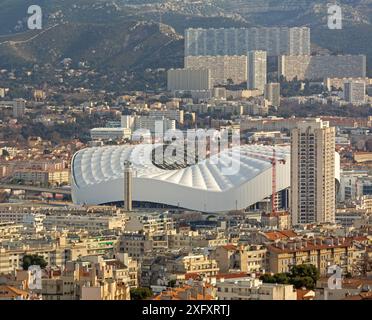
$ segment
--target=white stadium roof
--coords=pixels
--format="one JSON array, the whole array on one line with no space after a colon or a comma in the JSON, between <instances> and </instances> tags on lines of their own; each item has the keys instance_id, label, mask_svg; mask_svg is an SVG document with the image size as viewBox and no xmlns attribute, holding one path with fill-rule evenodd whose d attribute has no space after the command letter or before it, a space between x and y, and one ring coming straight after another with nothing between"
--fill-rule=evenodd
<instances>
[{"instance_id":1,"label":"white stadium roof","mask_svg":"<svg viewBox=\"0 0 372 320\"><path fill-rule=\"evenodd\" d=\"M245 208L258 202L271 195L272 187L272 167L271 160L273 153L273 147L260 145L246 145L233 148L234 155L240 155L239 170L235 174L225 175L220 166L214 163L215 156L192 165L168 169L155 165L152 160L153 149L162 146L150 144L109 146L83 149L75 154L72 161L72 196L75 203L92 205L123 201L124 193L124 161L131 161L133 169L133 201L157 203L206 212L219 212ZM285 163L277 161L276 175L277 179L277 192L290 187L290 148L275 146L277 160L286 159ZM231 161L225 150L219 154L222 163Z\"/></svg>"}]
</instances>

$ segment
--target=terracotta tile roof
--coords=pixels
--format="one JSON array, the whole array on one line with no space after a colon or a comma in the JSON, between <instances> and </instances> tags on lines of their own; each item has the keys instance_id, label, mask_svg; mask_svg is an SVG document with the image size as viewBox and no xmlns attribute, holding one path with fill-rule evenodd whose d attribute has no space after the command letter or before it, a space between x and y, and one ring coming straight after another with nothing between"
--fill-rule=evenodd
<instances>
[{"instance_id":1,"label":"terracotta tile roof","mask_svg":"<svg viewBox=\"0 0 372 320\"><path fill-rule=\"evenodd\" d=\"M297 237L297 233L291 230L284 230L282 231L273 231L265 232L264 234L267 239L273 241L281 239L292 238Z\"/></svg>"},{"instance_id":2,"label":"terracotta tile roof","mask_svg":"<svg viewBox=\"0 0 372 320\"><path fill-rule=\"evenodd\" d=\"M221 247L227 250L236 250L237 248L237 246L232 244L228 244Z\"/></svg>"},{"instance_id":3,"label":"terracotta tile roof","mask_svg":"<svg viewBox=\"0 0 372 320\"><path fill-rule=\"evenodd\" d=\"M351 296L349 296L343 299L344 300L372 300L372 292L363 292L357 295Z\"/></svg>"},{"instance_id":4,"label":"terracotta tile roof","mask_svg":"<svg viewBox=\"0 0 372 320\"><path fill-rule=\"evenodd\" d=\"M361 236L362 237L350 237L346 238L338 239L338 245L335 241L333 244L328 244L323 241L328 239L316 239L319 240L323 240L322 244L318 243L314 244L314 239L310 240L306 240L302 239L301 242L306 244L301 246L301 248L295 249L295 245L292 249L286 244L295 244L297 241L287 242L283 249L280 245L275 244L267 245L267 249L273 252L280 253L287 253L303 251L318 250L328 249L333 248L345 248L353 246L353 241L361 242L369 239Z\"/></svg>"},{"instance_id":5,"label":"terracotta tile roof","mask_svg":"<svg viewBox=\"0 0 372 320\"><path fill-rule=\"evenodd\" d=\"M184 300L186 299L182 299L184 294L188 291L192 289L192 287L187 285L182 286L184 287L170 289L159 294L152 298L152 300ZM199 293L192 295L191 296L191 291L188 300L213 300L212 296L208 294L203 295Z\"/></svg>"},{"instance_id":6,"label":"terracotta tile roof","mask_svg":"<svg viewBox=\"0 0 372 320\"><path fill-rule=\"evenodd\" d=\"M20 297L24 298L28 298L29 297L29 293L26 291L10 286L4 285L0 285L0 298L5 298L14 299Z\"/></svg>"},{"instance_id":7,"label":"terracotta tile roof","mask_svg":"<svg viewBox=\"0 0 372 320\"><path fill-rule=\"evenodd\" d=\"M216 277L217 280L222 278L226 279L230 279L246 277L248 276L248 274L244 272L240 272L238 273L233 273L221 274L217 274Z\"/></svg>"},{"instance_id":8,"label":"terracotta tile roof","mask_svg":"<svg viewBox=\"0 0 372 320\"><path fill-rule=\"evenodd\" d=\"M298 289L296 290L297 294L297 300L312 300L315 296L315 292L311 290L303 289Z\"/></svg>"},{"instance_id":9,"label":"terracotta tile roof","mask_svg":"<svg viewBox=\"0 0 372 320\"><path fill-rule=\"evenodd\" d=\"M342 287L345 288L359 288L365 285L367 285L372 286L372 279L356 279L352 278L350 279L344 279L342 283Z\"/></svg>"},{"instance_id":10,"label":"terracotta tile roof","mask_svg":"<svg viewBox=\"0 0 372 320\"><path fill-rule=\"evenodd\" d=\"M185 276L185 280L187 280L191 279L196 280L200 278L200 274L198 273L186 273Z\"/></svg>"}]
</instances>

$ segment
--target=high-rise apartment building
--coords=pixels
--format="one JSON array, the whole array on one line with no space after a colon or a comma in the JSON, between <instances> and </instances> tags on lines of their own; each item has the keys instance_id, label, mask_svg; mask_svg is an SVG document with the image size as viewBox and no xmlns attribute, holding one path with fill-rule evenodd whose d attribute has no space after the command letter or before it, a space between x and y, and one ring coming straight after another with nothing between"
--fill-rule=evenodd
<instances>
[{"instance_id":1,"label":"high-rise apartment building","mask_svg":"<svg viewBox=\"0 0 372 320\"><path fill-rule=\"evenodd\" d=\"M171 119L165 116L163 116L161 112L157 113L150 112L152 113L148 116L130 115L123 115L121 118L121 129L126 129L131 130L132 133L138 130L149 130L152 134L158 131L166 132L168 130L172 130L176 128L176 120ZM183 118L183 113L180 114L177 115L179 116ZM171 114L164 113L168 116ZM178 114L173 114L174 117Z\"/></svg>"},{"instance_id":2,"label":"high-rise apartment building","mask_svg":"<svg viewBox=\"0 0 372 320\"><path fill-rule=\"evenodd\" d=\"M313 56L309 55L284 55L279 57L278 66L279 75L283 76L288 80L293 80L295 77L299 80L309 79L312 80L322 80L325 78L351 78L366 77L366 55L317 55Z\"/></svg>"},{"instance_id":3,"label":"high-rise apartment building","mask_svg":"<svg viewBox=\"0 0 372 320\"><path fill-rule=\"evenodd\" d=\"M203 68L194 69L190 68L185 69L172 69L168 70L167 77L167 86L169 91L181 91L204 90L208 90L212 89L211 73L209 69Z\"/></svg>"},{"instance_id":4,"label":"high-rise apartment building","mask_svg":"<svg viewBox=\"0 0 372 320\"><path fill-rule=\"evenodd\" d=\"M247 86L249 90L256 89L264 92L266 81L267 83L267 55L266 51L248 51L248 77Z\"/></svg>"},{"instance_id":5,"label":"high-rise apartment building","mask_svg":"<svg viewBox=\"0 0 372 320\"><path fill-rule=\"evenodd\" d=\"M219 85L227 84L231 80L235 84L240 84L247 81L247 55L242 55L238 56L236 55L234 56L185 56L185 68L206 68L210 70L211 74L212 82L214 86Z\"/></svg>"},{"instance_id":6,"label":"high-rise apartment building","mask_svg":"<svg viewBox=\"0 0 372 320\"><path fill-rule=\"evenodd\" d=\"M163 109L159 110L150 110L149 112L149 116L152 117L164 117L171 120L174 120L180 124L183 124L184 122L184 112L183 110L173 109Z\"/></svg>"},{"instance_id":7,"label":"high-rise apartment building","mask_svg":"<svg viewBox=\"0 0 372 320\"><path fill-rule=\"evenodd\" d=\"M344 98L347 102L354 103L364 103L365 101L365 97L366 89L365 82L348 81L344 83Z\"/></svg>"},{"instance_id":8,"label":"high-rise apartment building","mask_svg":"<svg viewBox=\"0 0 372 320\"><path fill-rule=\"evenodd\" d=\"M185 56L194 56L209 55L213 56L220 55L245 55L247 51L260 50L267 51L268 56L275 56L288 54L291 55L310 55L310 29L306 27L297 27L293 28L283 27L273 27L271 28L221 28L213 29L191 28L185 30Z\"/></svg>"},{"instance_id":9,"label":"high-rise apartment building","mask_svg":"<svg viewBox=\"0 0 372 320\"><path fill-rule=\"evenodd\" d=\"M26 101L23 99L15 99L13 102L13 117L18 118L24 116L25 111L25 107Z\"/></svg>"},{"instance_id":10,"label":"high-rise apartment building","mask_svg":"<svg viewBox=\"0 0 372 320\"><path fill-rule=\"evenodd\" d=\"M329 123L325 122L320 119L308 119L298 123L296 128L292 130L291 135L291 205L292 225L311 223L335 222L335 127L329 127Z\"/></svg>"},{"instance_id":11,"label":"high-rise apartment building","mask_svg":"<svg viewBox=\"0 0 372 320\"><path fill-rule=\"evenodd\" d=\"M272 106L279 107L280 105L280 83L269 83L265 85L265 87L264 98L269 101Z\"/></svg>"}]
</instances>

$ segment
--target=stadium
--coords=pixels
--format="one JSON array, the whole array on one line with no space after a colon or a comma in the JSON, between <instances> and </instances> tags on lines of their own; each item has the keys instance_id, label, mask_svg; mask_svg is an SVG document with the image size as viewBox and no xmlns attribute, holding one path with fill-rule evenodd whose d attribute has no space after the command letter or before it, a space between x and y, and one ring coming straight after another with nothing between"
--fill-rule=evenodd
<instances>
[{"instance_id":1,"label":"stadium","mask_svg":"<svg viewBox=\"0 0 372 320\"><path fill-rule=\"evenodd\" d=\"M133 170L133 182L132 197L134 202L155 204L204 212L222 212L245 209L271 196L272 192L273 160L273 147L261 145L245 145L232 148L233 154L239 157L239 170L229 175L224 174L220 163L228 163L231 159L227 150L191 165L183 164L168 164L165 158L161 166L153 160L154 150L163 149L162 145L156 144L140 144L138 145L127 145L86 148L76 153L72 160L72 198L75 204L94 205L123 202L124 194L124 162L131 161ZM276 191L288 190L290 184L290 146L275 146ZM218 155L221 162L215 161ZM236 161L234 156L232 161Z\"/></svg>"}]
</instances>

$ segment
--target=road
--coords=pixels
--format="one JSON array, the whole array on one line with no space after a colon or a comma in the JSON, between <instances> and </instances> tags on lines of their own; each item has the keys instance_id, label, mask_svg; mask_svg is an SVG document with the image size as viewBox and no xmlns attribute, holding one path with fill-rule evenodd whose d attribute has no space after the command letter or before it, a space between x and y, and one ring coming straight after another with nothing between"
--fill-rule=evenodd
<instances>
[{"instance_id":1,"label":"road","mask_svg":"<svg viewBox=\"0 0 372 320\"><path fill-rule=\"evenodd\" d=\"M58 188L51 188L32 186L23 185L9 184L0 184L0 189L5 189L20 190L31 191L42 192L58 194L71 195L71 191L70 189Z\"/></svg>"}]
</instances>

